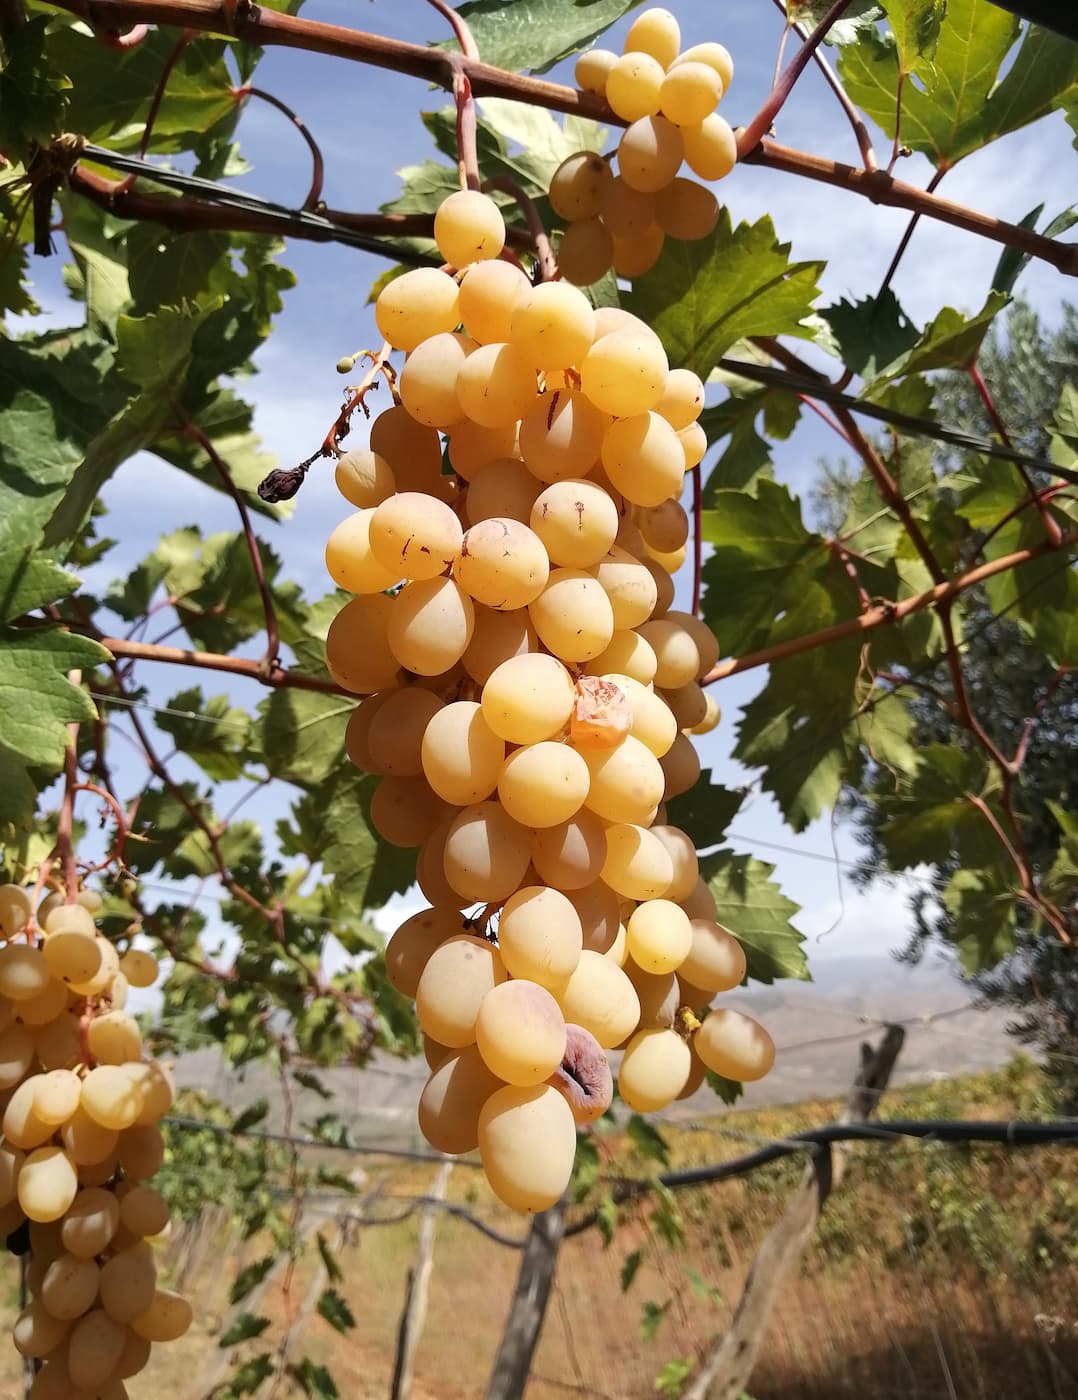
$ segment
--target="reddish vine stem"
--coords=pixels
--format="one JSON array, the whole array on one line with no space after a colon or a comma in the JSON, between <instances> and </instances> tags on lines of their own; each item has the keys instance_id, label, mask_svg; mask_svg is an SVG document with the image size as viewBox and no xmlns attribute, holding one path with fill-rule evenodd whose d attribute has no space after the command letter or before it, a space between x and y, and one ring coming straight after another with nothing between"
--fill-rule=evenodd
<instances>
[{"instance_id":1,"label":"reddish vine stem","mask_svg":"<svg viewBox=\"0 0 1078 1400\"><path fill-rule=\"evenodd\" d=\"M184 29L163 66L151 100L139 146L138 154L141 159L146 155L158 113L172 72L187 47L197 36L197 31L193 29Z\"/></svg>"},{"instance_id":2,"label":"reddish vine stem","mask_svg":"<svg viewBox=\"0 0 1078 1400\"><path fill-rule=\"evenodd\" d=\"M789 66L776 83L771 92L749 124L738 135L738 150L754 148L772 126L774 119L785 104L797 81L830 28L848 7L852 0L835 0L791 61Z\"/></svg>"},{"instance_id":3,"label":"reddish vine stem","mask_svg":"<svg viewBox=\"0 0 1078 1400\"><path fill-rule=\"evenodd\" d=\"M975 555L982 555L990 541L1009 523L1034 503L1040 505L1070 491L1069 483L1061 482L1049 486L1038 492L1033 500L1026 498L1013 507L990 528L977 545ZM1078 499L1070 495L1069 499Z\"/></svg>"},{"instance_id":4,"label":"reddish vine stem","mask_svg":"<svg viewBox=\"0 0 1078 1400\"><path fill-rule=\"evenodd\" d=\"M477 119L475 101L470 80L458 62L454 67L452 89L456 107L456 134L461 188L465 190L479 190L481 183L478 161L477 136Z\"/></svg>"},{"instance_id":5,"label":"reddish vine stem","mask_svg":"<svg viewBox=\"0 0 1078 1400\"><path fill-rule=\"evenodd\" d=\"M906 74L903 69L899 66L896 85L896 109L895 132L890 159L887 168L887 173L891 174L903 150L900 139L902 111L902 99Z\"/></svg>"},{"instance_id":6,"label":"reddish vine stem","mask_svg":"<svg viewBox=\"0 0 1078 1400\"><path fill-rule=\"evenodd\" d=\"M691 609L693 616L699 617L702 593L703 543L702 463L698 462L692 469L693 484L692 489L693 525L693 584Z\"/></svg>"},{"instance_id":7,"label":"reddish vine stem","mask_svg":"<svg viewBox=\"0 0 1078 1400\"><path fill-rule=\"evenodd\" d=\"M1013 443L996 406L992 395L976 360L969 366L968 373L985 409L991 423L1004 446L1013 449ZM1021 477L1028 493L1029 502L1035 505L1048 537L1057 542L1062 533L1060 526L1051 513L1044 498L1037 488L1024 464L1015 460L1014 465Z\"/></svg>"},{"instance_id":8,"label":"reddish vine stem","mask_svg":"<svg viewBox=\"0 0 1078 1400\"><path fill-rule=\"evenodd\" d=\"M855 563L850 553L839 539L833 538L826 541L828 547L840 564L853 585L857 596L860 609L862 613L868 612L873 606L872 599L865 588L861 579Z\"/></svg>"},{"instance_id":9,"label":"reddish vine stem","mask_svg":"<svg viewBox=\"0 0 1078 1400\"><path fill-rule=\"evenodd\" d=\"M106 868L112 864L122 864L124 848L128 833L126 817L122 808L112 793L92 782L82 782L75 785L73 792L90 792L105 802L112 812L117 826L117 834L109 855L106 859L93 869L97 870Z\"/></svg>"},{"instance_id":10,"label":"reddish vine stem","mask_svg":"<svg viewBox=\"0 0 1078 1400\"><path fill-rule=\"evenodd\" d=\"M73 845L74 811L75 795L78 785L77 751L78 723L68 725L69 740L64 757L64 790L58 817L55 854L60 863L67 903L75 903L79 892L78 868Z\"/></svg>"},{"instance_id":11,"label":"reddish vine stem","mask_svg":"<svg viewBox=\"0 0 1078 1400\"><path fill-rule=\"evenodd\" d=\"M97 631L66 622L71 630L92 635L118 660L162 662L227 673L259 681L272 688L295 688L342 696L352 699L356 698L331 681L289 670L276 663L265 670L259 661L175 647L135 642L101 635Z\"/></svg>"},{"instance_id":12,"label":"reddish vine stem","mask_svg":"<svg viewBox=\"0 0 1078 1400\"><path fill-rule=\"evenodd\" d=\"M1024 763L1034 728L1048 703L1065 676L1069 673L1069 668L1060 666L1056 668L1052 679L1039 696L1032 711L1025 721L1014 756L1010 762L1012 767L1016 772L1020 770Z\"/></svg>"},{"instance_id":13,"label":"reddish vine stem","mask_svg":"<svg viewBox=\"0 0 1078 1400\"><path fill-rule=\"evenodd\" d=\"M452 28L465 58L478 61L480 57L478 46L466 21L460 13L442 0L428 0L429 4L445 18Z\"/></svg>"},{"instance_id":14,"label":"reddish vine stem","mask_svg":"<svg viewBox=\"0 0 1078 1400\"><path fill-rule=\"evenodd\" d=\"M319 205L324 181L324 159L320 148L312 133L297 113L283 101L268 91L251 85L246 85L233 91L236 102L248 97L254 97L272 106L286 116L300 133L309 150L312 160L312 174L310 187L301 207L305 210L313 210Z\"/></svg>"},{"instance_id":15,"label":"reddish vine stem","mask_svg":"<svg viewBox=\"0 0 1078 1400\"><path fill-rule=\"evenodd\" d=\"M506 174L484 182L484 190L498 189L510 195L516 202L524 215L536 256L541 281L553 281L558 275L557 265L549 238L535 202L513 178Z\"/></svg>"},{"instance_id":16,"label":"reddish vine stem","mask_svg":"<svg viewBox=\"0 0 1078 1400\"><path fill-rule=\"evenodd\" d=\"M877 293L877 300L889 286L906 251L922 215L922 211L917 210L909 221L882 281ZM926 188L926 193L932 195L949 168L942 165L934 174Z\"/></svg>"},{"instance_id":17,"label":"reddish vine stem","mask_svg":"<svg viewBox=\"0 0 1078 1400\"><path fill-rule=\"evenodd\" d=\"M1011 841L986 801L978 795L966 793L966 798L983 816L996 836L1015 868L1021 888L1021 897L1048 922L1064 944L1069 946L1073 941L1060 911L1040 894L1036 887L1024 847ZM1013 825L1013 814L1009 814L1009 823Z\"/></svg>"}]
</instances>

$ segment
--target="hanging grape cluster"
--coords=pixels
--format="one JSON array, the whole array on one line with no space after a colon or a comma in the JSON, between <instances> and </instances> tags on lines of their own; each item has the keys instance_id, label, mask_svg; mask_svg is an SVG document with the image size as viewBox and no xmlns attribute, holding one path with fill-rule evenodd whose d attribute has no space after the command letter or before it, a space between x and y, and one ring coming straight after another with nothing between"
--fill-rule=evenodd
<instances>
[{"instance_id":1,"label":"hanging grape cluster","mask_svg":"<svg viewBox=\"0 0 1078 1400\"><path fill-rule=\"evenodd\" d=\"M159 974L151 954L133 948L121 956L94 924L103 902L95 892L84 889L73 904L50 892L34 910L30 893L19 885L0 886L0 1102L3 1106L0 1152L0 1231L14 1252L30 1255L28 1282L32 1300L14 1323L14 1342L21 1355L40 1364L29 1394L37 1400L125 1400L125 1381L147 1366L152 1343L178 1339L191 1324L191 1307L182 1296L158 1286L153 1242L169 1229L169 1209L162 1195L148 1182L162 1164L164 1148L159 1123L174 1101L170 1077L161 1065L143 1060L139 1025L125 1009L129 987L148 988Z\"/></svg>"},{"instance_id":2,"label":"hanging grape cluster","mask_svg":"<svg viewBox=\"0 0 1078 1400\"><path fill-rule=\"evenodd\" d=\"M601 96L628 125L617 146L617 175L603 156L586 150L568 157L553 175L549 191L552 208L569 224L557 250L561 275L580 286L593 284L612 268L619 277L635 278L656 264L667 236L686 241L707 237L717 222L719 205L711 189L679 174L683 161L701 180L714 181L727 175L737 161L736 139L730 125L714 109L730 86L734 67L729 52L720 43L706 42L680 52L680 29L675 16L665 9L648 9L629 28L622 55L596 48L580 56L574 73L580 89Z\"/></svg>"},{"instance_id":3,"label":"hanging grape cluster","mask_svg":"<svg viewBox=\"0 0 1078 1400\"><path fill-rule=\"evenodd\" d=\"M703 1013L714 995L741 982L746 960L737 939L720 925L690 837L666 822L663 803L694 785L700 764L688 734L714 728L719 712L699 684L719 656L715 637L693 615L676 609L672 572L684 560L688 521L679 500L686 472L703 456L703 386L695 374L671 368L655 333L617 307L595 310L583 292L563 280L534 285L502 252L506 230L498 206L480 192L463 191L446 198L434 219L436 244L452 271L427 268L405 272L383 286L375 316L386 341L407 355L398 383L400 402L373 421L369 449L348 453L337 465L337 485L357 510L333 531L325 552L330 576L353 595L328 629L326 663L339 685L365 697L350 718L345 743L354 764L381 777L370 802L370 821L386 842L417 849L417 883L431 906L405 921L387 945L388 978L415 1003L431 1073L419 1105L419 1126L434 1147L451 1154L478 1149L495 1194L514 1209L541 1210L559 1199L572 1173L577 1129L608 1109L614 1088L606 1051L622 1046L619 1094L634 1110L653 1111L698 1087L707 1068L740 1081L766 1074L775 1051L764 1029L734 1010Z\"/></svg>"}]
</instances>

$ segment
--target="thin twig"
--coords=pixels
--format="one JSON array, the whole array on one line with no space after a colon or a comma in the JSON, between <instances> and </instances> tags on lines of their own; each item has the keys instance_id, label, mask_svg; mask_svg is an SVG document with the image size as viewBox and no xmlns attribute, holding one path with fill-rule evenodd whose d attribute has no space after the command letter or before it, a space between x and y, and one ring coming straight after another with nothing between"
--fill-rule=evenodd
<instances>
[{"instance_id":1,"label":"thin twig","mask_svg":"<svg viewBox=\"0 0 1078 1400\"><path fill-rule=\"evenodd\" d=\"M998 411L991 393L977 362L975 361L968 367L968 372L991 422L1002 443L1009 448L1013 448L1013 443ZM1044 498L1040 493L1022 462L1015 461L1014 464L1022 479L1027 491L1030 503L1035 504L1048 537L1057 541L1062 533L1061 527L1052 515Z\"/></svg>"},{"instance_id":2,"label":"thin twig","mask_svg":"<svg viewBox=\"0 0 1078 1400\"><path fill-rule=\"evenodd\" d=\"M782 108L800 76L828 31L850 4L852 0L836 0L806 40L747 127L737 134L739 154L743 149L752 149L772 127L774 119Z\"/></svg>"},{"instance_id":3,"label":"thin twig","mask_svg":"<svg viewBox=\"0 0 1078 1400\"><path fill-rule=\"evenodd\" d=\"M310 152L312 159L312 174L310 187L301 207L304 211L316 209L320 205L324 176L324 162L321 150L312 133L296 112L282 100L265 90L248 84L233 91L234 100L240 101L247 97L253 97L273 106L287 117L300 133Z\"/></svg>"},{"instance_id":4,"label":"thin twig","mask_svg":"<svg viewBox=\"0 0 1078 1400\"><path fill-rule=\"evenodd\" d=\"M557 275L557 266L549 238L535 202L512 176L502 175L484 183L484 190L499 189L508 194L516 201L524 216L535 252L541 281L553 281Z\"/></svg>"},{"instance_id":5,"label":"thin twig","mask_svg":"<svg viewBox=\"0 0 1078 1400\"><path fill-rule=\"evenodd\" d=\"M699 618L702 594L703 544L703 510L702 463L698 462L692 470L693 514L693 571L692 614Z\"/></svg>"},{"instance_id":6,"label":"thin twig","mask_svg":"<svg viewBox=\"0 0 1078 1400\"><path fill-rule=\"evenodd\" d=\"M882 281L876 295L877 301L889 286L897 270L921 217L921 211L917 210L909 221ZM941 166L934 174L926 189L926 193L932 194L947 172L947 166Z\"/></svg>"}]
</instances>

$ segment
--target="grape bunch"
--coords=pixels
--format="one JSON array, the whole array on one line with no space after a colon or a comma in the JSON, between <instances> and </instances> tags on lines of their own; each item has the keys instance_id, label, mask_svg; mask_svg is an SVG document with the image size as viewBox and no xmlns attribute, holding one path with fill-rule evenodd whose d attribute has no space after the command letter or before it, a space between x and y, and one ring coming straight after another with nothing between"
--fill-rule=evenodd
<instances>
[{"instance_id":1,"label":"grape bunch","mask_svg":"<svg viewBox=\"0 0 1078 1400\"><path fill-rule=\"evenodd\" d=\"M514 263L500 259L506 229L497 206L481 192L461 191L442 202L433 229L447 269L417 268L387 282L376 301L376 321L387 341L407 354L398 382L400 402L373 421L369 449L347 453L337 464L337 486L356 510L332 531L325 554L330 575L352 597L329 626L325 656L333 679L363 699L349 719L345 745L353 763L381 778L370 800L370 823L388 843L417 849L417 880L430 906L403 922L386 947L388 979L415 1003L431 1073L419 1105L419 1126L434 1147L451 1154L478 1149L491 1187L511 1208L540 1211L561 1197L573 1165L577 1129L608 1109L613 1087L606 1051L623 1046L618 1089L631 1108L650 1112L697 1088L707 1068L740 1081L766 1074L775 1052L765 1030L733 1009L702 1014L715 994L741 982L746 962L736 938L721 926L689 836L665 822L664 802L695 784L700 764L689 736L715 727L719 712L699 683L719 655L713 634L694 617L675 608L672 572L684 560L689 521L679 501L685 474L703 455L703 386L695 374L670 367L657 335L617 307L595 310L583 292L563 280L533 285Z\"/></svg>"},{"instance_id":2,"label":"grape bunch","mask_svg":"<svg viewBox=\"0 0 1078 1400\"><path fill-rule=\"evenodd\" d=\"M580 286L593 284L612 267L618 276L629 279L645 274L658 260L667 236L686 241L707 237L717 222L719 205L711 189L679 174L683 160L700 180L715 181L727 175L737 161L736 139L730 125L714 109L732 82L733 64L729 52L720 43L703 43L680 52L680 30L676 18L665 8L643 11L628 31L622 56L601 48L586 52L577 62L575 76L580 89L603 97L615 113L629 123L618 144L616 176L604 156L585 150L567 157L551 178L549 197L554 211L568 223L557 252L561 275Z\"/></svg>"},{"instance_id":3,"label":"grape bunch","mask_svg":"<svg viewBox=\"0 0 1078 1400\"><path fill-rule=\"evenodd\" d=\"M21 1355L40 1364L29 1394L35 1400L124 1400L125 1381L147 1366L152 1343L180 1338L193 1320L190 1305L182 1296L158 1286L153 1242L169 1229L169 1209L163 1197L149 1182L164 1160L160 1122L174 1101L170 1077L160 1064L143 1061L139 1024L124 1010L129 987L148 988L156 979L159 967L151 954L133 948L121 956L94 924L103 902L95 892L84 889L73 904L50 892L34 910L30 892L17 884L0 885L0 1101L3 1107L0 1147L0 1232L13 1252L30 1254L28 1281L32 1299L14 1323L14 1343Z\"/></svg>"}]
</instances>

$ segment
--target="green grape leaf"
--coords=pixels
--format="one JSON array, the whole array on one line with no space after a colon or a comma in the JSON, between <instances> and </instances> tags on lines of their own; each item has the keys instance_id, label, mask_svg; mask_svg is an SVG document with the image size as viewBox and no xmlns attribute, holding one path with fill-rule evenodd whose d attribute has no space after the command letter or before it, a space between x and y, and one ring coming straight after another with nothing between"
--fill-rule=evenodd
<instances>
[{"instance_id":1,"label":"green grape leaf","mask_svg":"<svg viewBox=\"0 0 1078 1400\"><path fill-rule=\"evenodd\" d=\"M37 315L41 309L31 295L27 285L28 275L28 260L24 247L10 240L4 246L0 246L0 314L9 312L15 315Z\"/></svg>"},{"instance_id":2,"label":"green grape leaf","mask_svg":"<svg viewBox=\"0 0 1078 1400\"><path fill-rule=\"evenodd\" d=\"M878 799L884 819L879 832L891 869L900 870L938 861L942 852L954 852L965 865L974 866L993 859L999 850L998 841L985 817L969 800L966 794L984 795L988 775L983 755L978 751L965 751L943 744L931 744L920 748L917 766L910 780L903 782L898 791L888 791Z\"/></svg>"},{"instance_id":3,"label":"green grape leaf","mask_svg":"<svg viewBox=\"0 0 1078 1400\"><path fill-rule=\"evenodd\" d=\"M248 1312L241 1312L222 1333L218 1339L218 1347L229 1348L262 1335L270 1325L270 1318L260 1315L255 1315Z\"/></svg>"},{"instance_id":4,"label":"green grape leaf","mask_svg":"<svg viewBox=\"0 0 1078 1400\"><path fill-rule=\"evenodd\" d=\"M68 681L67 672L89 670L110 660L107 651L92 640L54 628L18 629L0 626L0 746L31 765L39 765L54 772L60 767L68 738L65 726L72 722L88 722L96 716L94 706L86 691Z\"/></svg>"},{"instance_id":5,"label":"green grape leaf","mask_svg":"<svg viewBox=\"0 0 1078 1400\"><path fill-rule=\"evenodd\" d=\"M967 316L952 307L943 308L912 345L888 364L884 365L864 387L865 398L878 399L882 388L898 377L942 369L966 369L975 361L992 322L1010 300L1003 292L991 291L983 307L973 316Z\"/></svg>"},{"instance_id":6,"label":"green grape leaf","mask_svg":"<svg viewBox=\"0 0 1078 1400\"><path fill-rule=\"evenodd\" d=\"M865 28L874 28L883 12L880 4L873 0L854 0L826 32L824 43L839 45L856 42ZM815 29L832 7L827 0L788 0L786 8L791 22L803 26L810 31Z\"/></svg>"},{"instance_id":7,"label":"green grape leaf","mask_svg":"<svg viewBox=\"0 0 1078 1400\"><path fill-rule=\"evenodd\" d=\"M621 1291L624 1293L628 1291L636 1277L643 1259L643 1252L639 1247L628 1253L623 1261L619 1278Z\"/></svg>"},{"instance_id":8,"label":"green grape leaf","mask_svg":"<svg viewBox=\"0 0 1078 1400\"><path fill-rule=\"evenodd\" d=\"M706 1080L709 1086L724 1103L731 1106L744 1096L744 1085L739 1081L729 1079L708 1069L706 1073Z\"/></svg>"},{"instance_id":9,"label":"green grape leaf","mask_svg":"<svg viewBox=\"0 0 1078 1400\"><path fill-rule=\"evenodd\" d=\"M1032 255L1013 247L1007 247L1001 254L991 284L992 290L1010 296L1019 278L1032 259ZM1043 237L1054 238L1067 231L1078 222L1078 210L1073 205L1067 207L1049 221L1042 231ZM1043 202L1018 222L1018 226L1027 229L1034 229L1044 208Z\"/></svg>"},{"instance_id":10,"label":"green grape leaf","mask_svg":"<svg viewBox=\"0 0 1078 1400\"><path fill-rule=\"evenodd\" d=\"M309 1357L305 1357L297 1364L290 1364L287 1369L289 1375L309 1400L339 1400L339 1391L328 1369L323 1365L316 1363Z\"/></svg>"},{"instance_id":11,"label":"green grape leaf","mask_svg":"<svg viewBox=\"0 0 1078 1400\"><path fill-rule=\"evenodd\" d=\"M723 208L716 229L706 238L687 243L668 238L657 264L644 276L635 280L626 306L660 334L671 363L691 368L705 380L723 354L740 340L752 336L793 335L811 339L812 331L804 323L818 296L817 280L824 266L822 262L790 262L790 244L779 243L771 218L765 215L754 224L742 223L734 230L728 209Z\"/></svg>"},{"instance_id":12,"label":"green grape leaf","mask_svg":"<svg viewBox=\"0 0 1078 1400\"><path fill-rule=\"evenodd\" d=\"M746 954L748 979L766 983L785 978L809 981L810 975L803 947L804 937L790 922L799 912L799 906L785 896L771 878L774 866L753 857L720 850L701 859L700 872L715 898L720 921L736 935Z\"/></svg>"},{"instance_id":13,"label":"green grape leaf","mask_svg":"<svg viewBox=\"0 0 1078 1400\"><path fill-rule=\"evenodd\" d=\"M584 5L577 0L471 0L458 8L473 34L484 62L515 71L543 73L559 61L584 48L620 17L637 6L642 0L589 0Z\"/></svg>"},{"instance_id":14,"label":"green grape leaf","mask_svg":"<svg viewBox=\"0 0 1078 1400\"><path fill-rule=\"evenodd\" d=\"M224 291L230 279L232 242L228 234L209 231L176 234L157 225L145 223L131 227L126 236L127 268L131 297L136 315L150 313L163 306L177 306L195 300L204 294Z\"/></svg>"},{"instance_id":15,"label":"green grape leaf","mask_svg":"<svg viewBox=\"0 0 1078 1400\"><path fill-rule=\"evenodd\" d=\"M320 1257L328 1279L332 1282L340 1282L343 1277L343 1272L336 1253L329 1244L322 1232L320 1230L316 1236L316 1242Z\"/></svg>"},{"instance_id":16,"label":"green grape leaf","mask_svg":"<svg viewBox=\"0 0 1078 1400\"><path fill-rule=\"evenodd\" d=\"M256 494L257 485L276 466L276 458L264 449L261 438L252 430L254 411L252 406L237 396L231 389L215 383L204 394L189 397L185 407L227 466L234 483L244 494L249 509L274 518L286 518L294 510L294 502L288 501L272 505L262 501ZM200 443L189 437L169 436L154 442L151 448L155 455L217 491L224 489L219 475Z\"/></svg>"},{"instance_id":17,"label":"green grape leaf","mask_svg":"<svg viewBox=\"0 0 1078 1400\"><path fill-rule=\"evenodd\" d=\"M911 350L920 338L918 330L905 314L893 292L888 287L882 294L855 302L844 300L820 313L829 324L840 349L841 357L847 367L868 380L872 380L886 367Z\"/></svg>"},{"instance_id":18,"label":"green grape leaf","mask_svg":"<svg viewBox=\"0 0 1078 1400\"><path fill-rule=\"evenodd\" d=\"M887 0L886 6L887 20L895 39L900 71L907 76L922 72L929 67L935 54L942 22L947 9L947 0Z\"/></svg>"},{"instance_id":19,"label":"green grape leaf","mask_svg":"<svg viewBox=\"0 0 1078 1400\"><path fill-rule=\"evenodd\" d=\"M5 61L0 71L0 148L10 162L25 158L36 143L47 147L52 137L64 129L71 83L53 59L53 42L47 35L49 16L38 15L4 28Z\"/></svg>"},{"instance_id":20,"label":"green grape leaf","mask_svg":"<svg viewBox=\"0 0 1078 1400\"><path fill-rule=\"evenodd\" d=\"M64 269L65 282L73 295L85 302L88 327L108 343L114 343L117 317L130 307L131 296L125 257L125 235L128 225L87 200L70 194L60 196L65 238L75 261Z\"/></svg>"},{"instance_id":21,"label":"green grape leaf","mask_svg":"<svg viewBox=\"0 0 1078 1400\"><path fill-rule=\"evenodd\" d=\"M234 1305L240 1302L251 1293L256 1286L263 1280L274 1266L275 1258L274 1254L268 1254L246 1266L238 1272L229 1292L229 1301Z\"/></svg>"},{"instance_id":22,"label":"green grape leaf","mask_svg":"<svg viewBox=\"0 0 1078 1400\"><path fill-rule=\"evenodd\" d=\"M639 1329L640 1337L643 1342L650 1342L654 1338L672 1303L672 1299L668 1299L660 1305L651 1299L643 1304Z\"/></svg>"},{"instance_id":23,"label":"green grape leaf","mask_svg":"<svg viewBox=\"0 0 1078 1400\"><path fill-rule=\"evenodd\" d=\"M666 1167L669 1163L669 1152L668 1147L661 1133L655 1125L640 1115L633 1112L626 1123L626 1131L635 1151L646 1160L655 1161Z\"/></svg>"},{"instance_id":24,"label":"green grape leaf","mask_svg":"<svg viewBox=\"0 0 1078 1400\"><path fill-rule=\"evenodd\" d=\"M317 1306L318 1313L337 1331L344 1334L356 1327L355 1316L343 1296L334 1288L327 1288L320 1295Z\"/></svg>"},{"instance_id":25,"label":"green grape leaf","mask_svg":"<svg viewBox=\"0 0 1078 1400\"><path fill-rule=\"evenodd\" d=\"M1016 925L1016 893L1004 869L997 865L985 869L963 868L954 874L943 892L942 902L954 921L954 939L962 966L968 974L995 966L1014 949Z\"/></svg>"},{"instance_id":26,"label":"green grape leaf","mask_svg":"<svg viewBox=\"0 0 1078 1400\"><path fill-rule=\"evenodd\" d=\"M233 781L243 774L251 728L250 716L243 710L232 706L227 696L219 695L204 698L201 688L193 686L174 695L154 717L157 727L172 737L178 749L215 781Z\"/></svg>"},{"instance_id":27,"label":"green grape leaf","mask_svg":"<svg viewBox=\"0 0 1078 1400\"><path fill-rule=\"evenodd\" d=\"M698 420L706 435L710 446L728 435L729 441L724 451L709 472L703 487L703 500L706 507L714 507L724 491L743 491L753 495L758 481L774 474L769 444L756 430L756 418L769 391L755 389L745 396L733 394L723 402L705 409Z\"/></svg>"},{"instance_id":28,"label":"green grape leaf","mask_svg":"<svg viewBox=\"0 0 1078 1400\"><path fill-rule=\"evenodd\" d=\"M345 761L343 754L344 734L348 719L355 707L355 702L347 698L294 689L278 689L258 705L259 716L253 736L272 775L303 787L314 787L330 777Z\"/></svg>"},{"instance_id":29,"label":"green grape leaf","mask_svg":"<svg viewBox=\"0 0 1078 1400\"><path fill-rule=\"evenodd\" d=\"M745 790L732 789L713 782L711 770L704 768L697 783L688 792L670 800L667 805L668 822L689 834L698 850L713 846L721 842L730 823L744 800Z\"/></svg>"}]
</instances>

